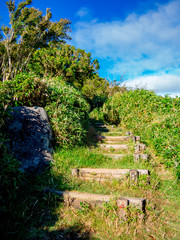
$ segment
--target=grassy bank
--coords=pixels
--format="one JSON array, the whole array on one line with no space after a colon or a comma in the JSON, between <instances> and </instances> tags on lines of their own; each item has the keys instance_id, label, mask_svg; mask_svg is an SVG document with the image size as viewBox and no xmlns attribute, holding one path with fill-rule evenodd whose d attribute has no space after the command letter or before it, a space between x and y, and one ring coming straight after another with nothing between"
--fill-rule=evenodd
<instances>
[{"instance_id":1,"label":"grassy bank","mask_svg":"<svg viewBox=\"0 0 180 240\"><path fill-rule=\"evenodd\" d=\"M131 154L119 160L109 158L103 155L103 151L99 152L99 148L94 146L88 147L79 147L68 149L64 149L56 148L54 154L54 162L48 169L38 176L22 176L16 187L16 198L12 195L12 202L8 201L7 212L4 210L4 224L1 226L6 234L5 239L29 239L33 240L40 239L44 240L49 239L95 239L99 240L108 239L169 239L178 240L178 220L180 213L178 210L180 195L178 180L173 174L173 172L164 168L159 157L155 157L152 151L152 156L149 161L134 162L133 158ZM95 181L85 181L73 178L71 175L71 169L81 167L104 168L126 168L137 169L135 168L149 169L150 173L150 184L147 183L146 178L140 178L139 182L139 186L130 185L128 180L122 181L113 180L100 183ZM53 193L43 191L48 188L59 190L74 190L91 193L108 194L112 195L112 201L104 205L100 208L90 209L85 205L80 209L75 209L64 206L61 197ZM146 215L135 209L129 209L126 220L122 220L117 213L117 208L113 199L117 196L143 197L148 199L146 210ZM149 147L146 151L150 152ZM18 172L18 166L16 168ZM18 174L14 178L18 177Z\"/></svg>"},{"instance_id":2,"label":"grassy bank","mask_svg":"<svg viewBox=\"0 0 180 240\"><path fill-rule=\"evenodd\" d=\"M109 98L107 102L105 102L103 107L99 109L95 109L91 114L92 117L109 122L110 123L120 124L128 129L133 131L135 135L140 135L143 142L147 145L154 149L158 156L162 157L162 161L166 166L174 169L176 173L178 178L180 177L180 98L161 97L150 91L144 90L134 90L125 91L122 93L117 93L111 98Z\"/></svg>"}]
</instances>

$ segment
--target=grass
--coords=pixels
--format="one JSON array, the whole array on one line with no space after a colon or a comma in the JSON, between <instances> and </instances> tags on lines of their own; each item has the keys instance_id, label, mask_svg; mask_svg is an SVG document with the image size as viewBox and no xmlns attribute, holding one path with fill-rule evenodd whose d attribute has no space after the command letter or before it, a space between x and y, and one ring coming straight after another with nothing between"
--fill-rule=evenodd
<instances>
[{"instance_id":1,"label":"grass","mask_svg":"<svg viewBox=\"0 0 180 240\"><path fill-rule=\"evenodd\" d=\"M104 151L94 147L77 147L69 149L55 149L54 156L54 161L49 169L45 170L41 175L26 177L26 180L19 190L19 202L15 204L12 208L11 216L5 222L7 230L7 235L2 239L32 240L43 239L41 240L58 239L93 239L91 240L118 239L126 240L133 239L141 240L148 239L168 239L179 240L179 228L178 219L180 215L179 209L180 199L179 183L173 172L162 165L160 158L155 157L152 151L152 157L147 161L134 162L132 154L126 156L119 160L109 158L103 155ZM149 169L150 173L150 184L147 183L147 179L142 176L139 181L139 185L130 185L129 180L108 180L101 183L94 181L84 181L71 177L71 168L82 168L80 167L101 168L140 169ZM56 194L43 191L47 188L61 190L74 190L84 192L104 194L108 194L112 196L112 200L101 207L96 207L92 210L85 206L80 209L74 209L64 205L61 198ZM136 209L131 208L127 209L126 217L122 218L118 213L118 209L114 203L113 197L118 197L116 196L143 197L148 199L145 214ZM151 152L151 149L147 149L146 152Z\"/></svg>"},{"instance_id":2,"label":"grass","mask_svg":"<svg viewBox=\"0 0 180 240\"><path fill-rule=\"evenodd\" d=\"M62 151L57 150L54 156L55 162L53 170L56 174L61 173L65 174L66 183L68 183L68 190L72 185L74 190L85 192L106 194L126 196L128 191L128 196L140 197L144 197L150 200L147 205L147 210L145 218L145 222L141 219L141 215L132 210L126 221L122 221L116 214L116 210L111 206L105 206L101 210L97 209L91 211L86 209L85 212L81 212L66 208L65 211L64 218L60 219L57 224L64 224L68 226L76 222L81 222L88 231L90 228L91 235L91 239L171 239L178 239L178 219L179 213L172 210L178 208L178 182L175 182L170 194L166 195L166 180L161 180L156 171L158 164L152 160L148 162L141 161L137 163L133 161L132 156L128 156L120 160L116 160L108 158L100 154L95 153L89 148L81 148L70 149L68 152L64 150ZM151 173L151 184L147 186L146 181L140 180L139 186L130 186L127 181L109 181L102 183L77 180L71 178L70 171L73 167L111 168L135 168L149 169ZM107 211L107 215L103 213ZM59 209L60 213L63 210Z\"/></svg>"},{"instance_id":3,"label":"grass","mask_svg":"<svg viewBox=\"0 0 180 240\"><path fill-rule=\"evenodd\" d=\"M102 108L94 110L95 115L91 111L91 116L96 117L96 121L101 115L101 122L103 118L106 122L113 123L118 123L125 128L132 130L136 135L140 135L143 142L150 147L155 150L157 155L162 157L164 164L168 167L172 168L175 172L177 177L180 178L180 160L179 156L180 148L179 130L180 116L179 112L180 110L180 98L174 98L158 96L153 92L142 89L135 90L128 90L124 92L119 92L115 94L105 102Z\"/></svg>"}]
</instances>

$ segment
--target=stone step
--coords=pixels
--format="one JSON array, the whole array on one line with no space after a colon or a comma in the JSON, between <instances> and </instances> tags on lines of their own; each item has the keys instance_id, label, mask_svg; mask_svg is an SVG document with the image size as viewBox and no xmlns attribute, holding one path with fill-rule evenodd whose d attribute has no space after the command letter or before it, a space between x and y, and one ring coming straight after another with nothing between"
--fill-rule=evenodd
<instances>
[{"instance_id":1,"label":"stone step","mask_svg":"<svg viewBox=\"0 0 180 240\"><path fill-rule=\"evenodd\" d=\"M101 206L106 202L112 201L113 197L109 195L85 193L74 191L60 191L48 189L44 190L46 191L49 191L59 195L62 196L62 197L67 205L70 206L77 208L80 208L84 205L88 204L90 207ZM124 197L118 197L116 200L116 202L117 206L120 211L129 206L135 207L135 208L140 210L145 211L146 199L144 198Z\"/></svg>"},{"instance_id":2,"label":"stone step","mask_svg":"<svg viewBox=\"0 0 180 240\"><path fill-rule=\"evenodd\" d=\"M75 168L71 170L73 176L84 180L93 180L103 181L109 179L121 179L129 176L130 177L130 181L132 180L133 183L138 180L140 174L141 175L149 175L149 171L146 169L110 169L84 168Z\"/></svg>"},{"instance_id":3,"label":"stone step","mask_svg":"<svg viewBox=\"0 0 180 240\"><path fill-rule=\"evenodd\" d=\"M128 145L126 144L99 144L100 147L104 149L108 149L112 148L116 150L121 149L127 150L128 149Z\"/></svg>"},{"instance_id":4,"label":"stone step","mask_svg":"<svg viewBox=\"0 0 180 240\"><path fill-rule=\"evenodd\" d=\"M139 161L140 159L144 160L148 160L149 157L148 154L133 154L134 158L135 161ZM120 159L129 155L125 154L102 154L108 157L116 159Z\"/></svg>"}]
</instances>

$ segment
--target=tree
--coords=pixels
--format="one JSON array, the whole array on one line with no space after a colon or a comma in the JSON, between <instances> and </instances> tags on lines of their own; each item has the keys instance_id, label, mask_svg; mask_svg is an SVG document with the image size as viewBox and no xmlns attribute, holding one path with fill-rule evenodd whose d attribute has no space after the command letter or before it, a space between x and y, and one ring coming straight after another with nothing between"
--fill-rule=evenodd
<instances>
[{"instance_id":1,"label":"tree","mask_svg":"<svg viewBox=\"0 0 180 240\"><path fill-rule=\"evenodd\" d=\"M98 73L99 67L99 63L97 59L93 60L90 53L86 53L84 50L75 48L76 47L66 44L60 44L59 46L55 46L50 44L49 48L44 48L36 50L33 54L28 66L30 71L41 77L51 77L49 78L60 76L63 80L72 85L81 91L84 96L90 103L92 107L96 106L104 100L108 93L109 82L104 79L99 77Z\"/></svg>"},{"instance_id":2,"label":"tree","mask_svg":"<svg viewBox=\"0 0 180 240\"><path fill-rule=\"evenodd\" d=\"M51 45L49 48L44 48L36 50L33 55L30 61L29 66L30 71L35 72L38 76L45 77L54 77L61 76L64 81L73 85L77 88L81 89L84 84L85 80L89 78L93 78L99 68L99 64L97 60L92 60L91 53L87 53L83 50L74 48L76 47L66 44L61 44L58 46Z\"/></svg>"},{"instance_id":3,"label":"tree","mask_svg":"<svg viewBox=\"0 0 180 240\"><path fill-rule=\"evenodd\" d=\"M1 28L3 33L3 38L0 43L2 50L0 53L1 73L3 81L11 79L18 73L27 68L27 65L34 51L40 48L48 46L50 42L54 44L65 42L66 39L71 39L68 34L70 30L70 21L67 19L61 19L57 22L52 22L51 19L52 15L49 8L46 10L46 14L43 17L43 13L37 9L33 7L28 7L32 2L32 0L26 0L19 3L16 8L15 0L10 0L6 3L8 8L10 19L10 27L4 26Z\"/></svg>"}]
</instances>

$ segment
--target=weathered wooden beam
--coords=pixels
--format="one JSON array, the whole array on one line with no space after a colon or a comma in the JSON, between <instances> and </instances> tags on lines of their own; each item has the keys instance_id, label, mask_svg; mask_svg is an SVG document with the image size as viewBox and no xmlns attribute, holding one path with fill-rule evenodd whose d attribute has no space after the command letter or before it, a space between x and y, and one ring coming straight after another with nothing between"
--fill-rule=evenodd
<instances>
[{"instance_id":1,"label":"weathered wooden beam","mask_svg":"<svg viewBox=\"0 0 180 240\"><path fill-rule=\"evenodd\" d=\"M134 159L135 161L139 161L140 159L144 160L148 160L149 156L148 154L141 154L135 153L134 155Z\"/></svg>"},{"instance_id":2,"label":"weathered wooden beam","mask_svg":"<svg viewBox=\"0 0 180 240\"><path fill-rule=\"evenodd\" d=\"M115 132L109 131L108 134L121 134L121 132Z\"/></svg>"},{"instance_id":3,"label":"weathered wooden beam","mask_svg":"<svg viewBox=\"0 0 180 240\"><path fill-rule=\"evenodd\" d=\"M120 149L124 149L124 150L128 149L128 145L126 144L118 144L120 145L116 144L100 144L99 146L104 149L108 149L112 148L116 150Z\"/></svg>"},{"instance_id":4,"label":"weathered wooden beam","mask_svg":"<svg viewBox=\"0 0 180 240\"><path fill-rule=\"evenodd\" d=\"M149 157L148 154L143 154L135 153L137 154L133 154L134 158L135 161L139 161L140 159L144 160L148 160ZM125 154L104 154L105 156L116 159L120 159L129 155Z\"/></svg>"},{"instance_id":5,"label":"weathered wooden beam","mask_svg":"<svg viewBox=\"0 0 180 240\"><path fill-rule=\"evenodd\" d=\"M127 177L129 174L131 182L134 182L138 180L139 175L149 175L149 171L145 169L136 169L138 170L132 169L106 169L88 168L75 168L71 170L73 176L79 178L79 179L88 180L95 179L93 180L103 181L109 179L121 179Z\"/></svg>"},{"instance_id":6,"label":"weathered wooden beam","mask_svg":"<svg viewBox=\"0 0 180 240\"><path fill-rule=\"evenodd\" d=\"M98 136L99 140L112 141L112 142L117 141L126 141L132 139L132 137L130 136Z\"/></svg>"},{"instance_id":7,"label":"weathered wooden beam","mask_svg":"<svg viewBox=\"0 0 180 240\"><path fill-rule=\"evenodd\" d=\"M129 132L126 132L126 135L133 136L133 134L130 130Z\"/></svg>"},{"instance_id":8,"label":"weathered wooden beam","mask_svg":"<svg viewBox=\"0 0 180 240\"><path fill-rule=\"evenodd\" d=\"M95 125L95 128L106 128L106 125Z\"/></svg>"},{"instance_id":9,"label":"weathered wooden beam","mask_svg":"<svg viewBox=\"0 0 180 240\"><path fill-rule=\"evenodd\" d=\"M135 153L139 153L145 150L146 146L145 144L137 144L135 147Z\"/></svg>"},{"instance_id":10,"label":"weathered wooden beam","mask_svg":"<svg viewBox=\"0 0 180 240\"><path fill-rule=\"evenodd\" d=\"M140 136L132 136L133 142L138 143L140 140L141 139Z\"/></svg>"},{"instance_id":11,"label":"weathered wooden beam","mask_svg":"<svg viewBox=\"0 0 180 240\"><path fill-rule=\"evenodd\" d=\"M127 156L126 154L102 154L105 156L110 157L108 158L120 159Z\"/></svg>"},{"instance_id":12,"label":"weathered wooden beam","mask_svg":"<svg viewBox=\"0 0 180 240\"><path fill-rule=\"evenodd\" d=\"M134 142L136 142L140 141L140 136L98 136L99 140L103 141L102 140L114 142L115 141L126 141L132 139L133 139Z\"/></svg>"},{"instance_id":13,"label":"weathered wooden beam","mask_svg":"<svg viewBox=\"0 0 180 240\"><path fill-rule=\"evenodd\" d=\"M91 207L100 206L104 204L106 202L113 200L113 196L107 195L97 194L85 193L74 191L60 191L48 189L45 190L48 191L49 191L59 195L62 197L67 206L71 206L76 208L80 208L84 205L88 204ZM119 210L126 208L127 206L131 206L143 211L145 211L146 199L144 198L123 197L122 197L118 197L117 199L116 197L116 203Z\"/></svg>"}]
</instances>

